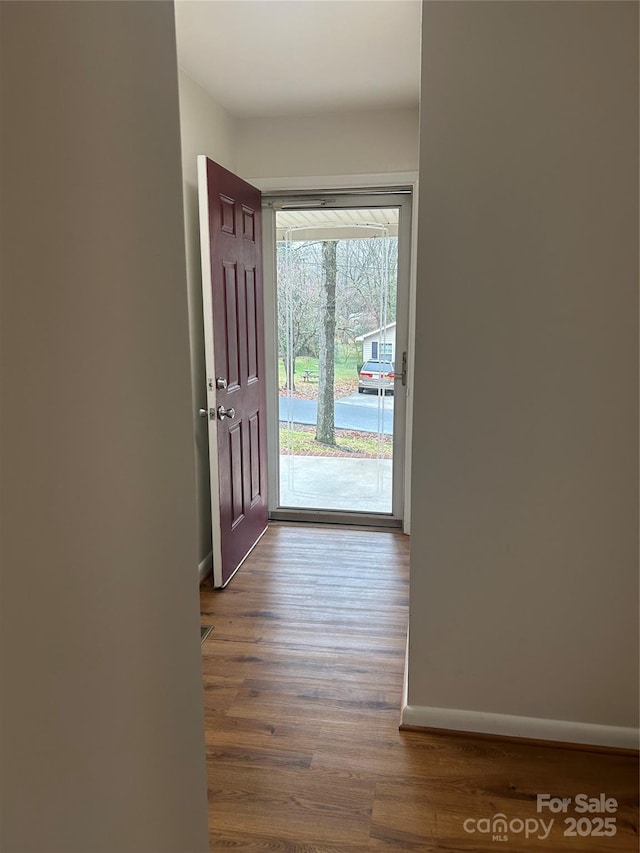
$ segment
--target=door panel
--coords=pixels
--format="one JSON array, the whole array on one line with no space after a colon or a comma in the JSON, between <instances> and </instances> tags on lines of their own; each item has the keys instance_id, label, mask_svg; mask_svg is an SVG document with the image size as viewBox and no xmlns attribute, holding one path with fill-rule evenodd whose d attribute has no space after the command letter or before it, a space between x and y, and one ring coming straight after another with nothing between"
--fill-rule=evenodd
<instances>
[{"instance_id":1,"label":"door panel","mask_svg":"<svg viewBox=\"0 0 640 853\"><path fill-rule=\"evenodd\" d=\"M256 501L259 500L262 493L260 471L260 439L259 422L257 416L253 416L249 418L249 441L250 463L250 484L251 486L250 497L252 507Z\"/></svg>"},{"instance_id":2,"label":"door panel","mask_svg":"<svg viewBox=\"0 0 640 853\"><path fill-rule=\"evenodd\" d=\"M248 363L247 368L248 382L258 380L257 326L259 321L258 320L256 307L257 305L255 288L256 286L255 269L245 269L246 320L246 335Z\"/></svg>"},{"instance_id":3,"label":"door panel","mask_svg":"<svg viewBox=\"0 0 640 853\"><path fill-rule=\"evenodd\" d=\"M264 357L264 338L261 239L261 195L259 191L203 155L198 160L203 282L203 302L208 405L212 516L214 586L225 586L266 528L267 520Z\"/></svg>"},{"instance_id":4,"label":"door panel","mask_svg":"<svg viewBox=\"0 0 640 853\"><path fill-rule=\"evenodd\" d=\"M240 380L238 311L237 268L236 263L223 262L224 276L224 325L218 323L219 351L219 363L226 364L225 376L227 380L229 393L240 386ZM217 320L214 316L214 326Z\"/></svg>"},{"instance_id":5,"label":"door panel","mask_svg":"<svg viewBox=\"0 0 640 853\"><path fill-rule=\"evenodd\" d=\"M242 520L244 516L243 471L242 446L242 423L236 423L229 427L229 447L231 478L231 529L234 529Z\"/></svg>"}]
</instances>

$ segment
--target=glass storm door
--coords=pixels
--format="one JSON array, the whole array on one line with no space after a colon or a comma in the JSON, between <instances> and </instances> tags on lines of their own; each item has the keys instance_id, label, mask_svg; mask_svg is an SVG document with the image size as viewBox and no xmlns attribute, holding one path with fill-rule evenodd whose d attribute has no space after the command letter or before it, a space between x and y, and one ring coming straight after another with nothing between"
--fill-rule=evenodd
<instances>
[{"instance_id":1,"label":"glass storm door","mask_svg":"<svg viewBox=\"0 0 640 853\"><path fill-rule=\"evenodd\" d=\"M402 519L403 468L406 391L403 368L407 344L408 238L411 197L403 195L288 200L273 204L275 291L275 341L277 409L277 440L274 517L297 517L302 515L325 519L394 523Z\"/></svg>"}]
</instances>

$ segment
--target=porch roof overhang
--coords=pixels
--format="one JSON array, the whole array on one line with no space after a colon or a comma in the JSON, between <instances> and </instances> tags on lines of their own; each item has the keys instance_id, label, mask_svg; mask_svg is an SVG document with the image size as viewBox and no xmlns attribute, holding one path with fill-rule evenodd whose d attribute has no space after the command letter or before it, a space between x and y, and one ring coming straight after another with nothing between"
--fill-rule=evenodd
<instances>
[{"instance_id":1,"label":"porch roof overhang","mask_svg":"<svg viewBox=\"0 0 640 853\"><path fill-rule=\"evenodd\" d=\"M276 227L276 240L281 241L303 241L355 239L367 239L383 237L397 237L398 233L399 212L397 208L348 209L348 208L335 209L319 208L321 209L277 210Z\"/></svg>"}]
</instances>

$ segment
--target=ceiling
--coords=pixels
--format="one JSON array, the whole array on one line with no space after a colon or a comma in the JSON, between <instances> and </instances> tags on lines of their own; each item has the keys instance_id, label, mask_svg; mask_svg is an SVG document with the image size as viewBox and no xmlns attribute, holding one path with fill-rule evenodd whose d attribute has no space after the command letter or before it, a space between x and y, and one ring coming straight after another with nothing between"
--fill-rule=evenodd
<instances>
[{"instance_id":1,"label":"ceiling","mask_svg":"<svg viewBox=\"0 0 640 853\"><path fill-rule=\"evenodd\" d=\"M420 0L175 0L178 60L181 68L231 114L239 118L284 115L304 115L357 109L412 108L418 106L420 65Z\"/></svg>"}]
</instances>

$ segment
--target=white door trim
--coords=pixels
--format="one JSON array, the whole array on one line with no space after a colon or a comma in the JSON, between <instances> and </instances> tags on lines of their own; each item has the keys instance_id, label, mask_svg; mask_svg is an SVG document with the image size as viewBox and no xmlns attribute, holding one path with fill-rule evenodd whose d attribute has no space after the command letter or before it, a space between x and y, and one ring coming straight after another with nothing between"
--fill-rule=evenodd
<instances>
[{"instance_id":1,"label":"white door trim","mask_svg":"<svg viewBox=\"0 0 640 853\"><path fill-rule=\"evenodd\" d=\"M415 189L418 179L418 171L391 173L378 173L355 175L287 177L273 178L247 178L248 182L260 189L264 193L287 192L301 190L313 192L318 191L343 189L366 190L373 187L391 187L410 186Z\"/></svg>"},{"instance_id":2,"label":"white door trim","mask_svg":"<svg viewBox=\"0 0 640 853\"><path fill-rule=\"evenodd\" d=\"M410 536L411 528L412 437L413 433L414 364L415 358L417 279L417 249L418 227L418 181L417 174L412 184L412 210L410 244L409 251L410 257L408 307L407 336L407 343L408 363L407 368L405 440L404 512L403 523L403 532Z\"/></svg>"},{"instance_id":3,"label":"white door trim","mask_svg":"<svg viewBox=\"0 0 640 853\"><path fill-rule=\"evenodd\" d=\"M279 503L279 477L278 466L272 463L279 455L279 443L278 430L272 427L279 422L278 379L277 348L278 334L276 304L276 257L275 248L276 242L275 215L265 215L263 207L262 225L263 241L263 270L265 353L266 405L268 473L268 506L270 510Z\"/></svg>"},{"instance_id":4,"label":"white door trim","mask_svg":"<svg viewBox=\"0 0 640 853\"><path fill-rule=\"evenodd\" d=\"M211 261L209 249L210 243L207 172L207 155L197 155L198 194L202 277L205 363L206 378L215 377L213 314L212 309L212 280ZM210 450L209 457L211 492L212 542L212 566L214 585L219 586L222 582L222 562L220 512L219 475L218 454ZM217 420L207 417L209 444L209 449L217 447ZM216 406L214 389L207 388L207 412Z\"/></svg>"}]
</instances>

